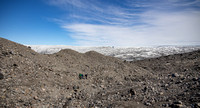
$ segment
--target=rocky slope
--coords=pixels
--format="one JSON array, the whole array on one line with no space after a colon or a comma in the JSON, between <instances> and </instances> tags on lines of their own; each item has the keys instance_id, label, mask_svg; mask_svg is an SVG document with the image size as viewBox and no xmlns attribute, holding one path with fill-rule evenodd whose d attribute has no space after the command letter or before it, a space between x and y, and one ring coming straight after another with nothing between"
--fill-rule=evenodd
<instances>
[{"instance_id":1,"label":"rocky slope","mask_svg":"<svg viewBox=\"0 0 200 108\"><path fill-rule=\"evenodd\" d=\"M164 56L159 58L153 59L148 59L139 61L132 63L147 70L153 74L157 77L157 79L151 81L155 84L151 85L147 85L152 87L155 89L159 88L161 90L160 93L162 97L162 99L157 103L155 104L160 104L160 101L161 102L165 103L162 105L167 106L174 106L173 102L180 101L181 105L177 105L180 106L186 106L194 108L200 107L199 105L200 99L200 50L198 51L191 52L189 53L179 54L168 56Z\"/></svg>"},{"instance_id":2,"label":"rocky slope","mask_svg":"<svg viewBox=\"0 0 200 108\"><path fill-rule=\"evenodd\" d=\"M62 108L81 107L125 107L129 108L136 107L136 108L149 107L199 107L200 95L200 51L164 57L133 62L122 61L116 58L103 55L93 51L82 53L67 49L54 54L39 54L27 47L2 38L0 38L0 95L1 93L0 102L0 107L58 107ZM87 75L87 79L79 79L79 74Z\"/></svg>"}]
</instances>

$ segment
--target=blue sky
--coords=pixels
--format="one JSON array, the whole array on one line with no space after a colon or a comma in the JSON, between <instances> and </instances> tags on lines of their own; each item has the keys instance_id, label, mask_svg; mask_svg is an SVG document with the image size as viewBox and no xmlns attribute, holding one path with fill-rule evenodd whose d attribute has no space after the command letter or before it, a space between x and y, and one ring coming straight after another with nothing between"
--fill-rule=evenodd
<instances>
[{"instance_id":1,"label":"blue sky","mask_svg":"<svg viewBox=\"0 0 200 108\"><path fill-rule=\"evenodd\" d=\"M200 45L200 0L0 0L0 36L7 39L23 44L34 45L63 45L86 46L141 46L164 45Z\"/></svg>"}]
</instances>

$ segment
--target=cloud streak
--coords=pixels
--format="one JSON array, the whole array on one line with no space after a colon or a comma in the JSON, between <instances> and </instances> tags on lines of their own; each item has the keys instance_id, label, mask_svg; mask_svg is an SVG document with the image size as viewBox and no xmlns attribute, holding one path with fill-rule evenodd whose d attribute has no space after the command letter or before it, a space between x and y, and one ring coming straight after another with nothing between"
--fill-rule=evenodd
<instances>
[{"instance_id":1,"label":"cloud streak","mask_svg":"<svg viewBox=\"0 0 200 108\"><path fill-rule=\"evenodd\" d=\"M169 0L164 2L160 2L153 0L150 2L142 2L130 0L111 2L105 2L94 0L93 1L89 0L75 0L71 1L65 0L54 0L49 2L49 4L56 6L65 10L67 14L64 18L59 18L59 20L62 20L61 27L70 32L70 36L76 40L76 44L80 45L89 46L137 46L160 45L195 45L200 44L200 31L198 30L200 27L200 1L198 0L189 1L185 0Z\"/></svg>"}]
</instances>

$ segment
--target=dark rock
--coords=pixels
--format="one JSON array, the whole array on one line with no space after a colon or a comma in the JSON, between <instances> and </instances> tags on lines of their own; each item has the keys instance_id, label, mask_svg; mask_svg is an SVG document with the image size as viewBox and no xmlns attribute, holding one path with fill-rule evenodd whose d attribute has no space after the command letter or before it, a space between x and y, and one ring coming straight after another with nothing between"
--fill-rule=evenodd
<instances>
[{"instance_id":1,"label":"dark rock","mask_svg":"<svg viewBox=\"0 0 200 108\"><path fill-rule=\"evenodd\" d=\"M20 54L18 55L22 57L24 55Z\"/></svg>"},{"instance_id":2,"label":"dark rock","mask_svg":"<svg viewBox=\"0 0 200 108\"><path fill-rule=\"evenodd\" d=\"M147 91L147 87L144 87L143 92L146 92Z\"/></svg>"},{"instance_id":3,"label":"dark rock","mask_svg":"<svg viewBox=\"0 0 200 108\"><path fill-rule=\"evenodd\" d=\"M172 104L182 104L182 102L181 101L177 101Z\"/></svg>"},{"instance_id":4,"label":"dark rock","mask_svg":"<svg viewBox=\"0 0 200 108\"><path fill-rule=\"evenodd\" d=\"M17 67L18 65L17 64L13 64L13 66Z\"/></svg>"},{"instance_id":5,"label":"dark rock","mask_svg":"<svg viewBox=\"0 0 200 108\"><path fill-rule=\"evenodd\" d=\"M135 91L132 89L130 89L129 92L132 96L135 95L136 95L136 91Z\"/></svg>"},{"instance_id":6,"label":"dark rock","mask_svg":"<svg viewBox=\"0 0 200 108\"><path fill-rule=\"evenodd\" d=\"M124 76L124 80L129 81L130 79L131 78L125 77Z\"/></svg>"},{"instance_id":7,"label":"dark rock","mask_svg":"<svg viewBox=\"0 0 200 108\"><path fill-rule=\"evenodd\" d=\"M169 107L169 104L162 104L163 107Z\"/></svg>"},{"instance_id":8,"label":"dark rock","mask_svg":"<svg viewBox=\"0 0 200 108\"><path fill-rule=\"evenodd\" d=\"M198 81L198 79L199 78L195 77L191 79L194 81Z\"/></svg>"},{"instance_id":9,"label":"dark rock","mask_svg":"<svg viewBox=\"0 0 200 108\"><path fill-rule=\"evenodd\" d=\"M24 105L25 106L31 106L33 104L29 102L25 102Z\"/></svg>"},{"instance_id":10,"label":"dark rock","mask_svg":"<svg viewBox=\"0 0 200 108\"><path fill-rule=\"evenodd\" d=\"M186 78L187 77L182 77L181 80L185 80Z\"/></svg>"},{"instance_id":11,"label":"dark rock","mask_svg":"<svg viewBox=\"0 0 200 108\"><path fill-rule=\"evenodd\" d=\"M194 97L192 97L188 100L191 102L196 102L196 98Z\"/></svg>"},{"instance_id":12,"label":"dark rock","mask_svg":"<svg viewBox=\"0 0 200 108\"><path fill-rule=\"evenodd\" d=\"M12 55L15 54L11 51L8 53Z\"/></svg>"},{"instance_id":13,"label":"dark rock","mask_svg":"<svg viewBox=\"0 0 200 108\"><path fill-rule=\"evenodd\" d=\"M194 68L194 70L199 71L200 70L200 66L199 65L195 65Z\"/></svg>"},{"instance_id":14,"label":"dark rock","mask_svg":"<svg viewBox=\"0 0 200 108\"><path fill-rule=\"evenodd\" d=\"M175 83L175 84L179 84L183 82L181 80L176 82Z\"/></svg>"},{"instance_id":15,"label":"dark rock","mask_svg":"<svg viewBox=\"0 0 200 108\"><path fill-rule=\"evenodd\" d=\"M172 73L172 77L178 77L179 76L178 73L174 73L173 75Z\"/></svg>"},{"instance_id":16,"label":"dark rock","mask_svg":"<svg viewBox=\"0 0 200 108\"><path fill-rule=\"evenodd\" d=\"M180 101L175 101L177 102L172 102L174 103L170 106L173 108L182 108L183 107L183 103Z\"/></svg>"},{"instance_id":17,"label":"dark rock","mask_svg":"<svg viewBox=\"0 0 200 108\"><path fill-rule=\"evenodd\" d=\"M9 53L7 52L3 52L1 53L5 56L9 55Z\"/></svg>"},{"instance_id":18,"label":"dark rock","mask_svg":"<svg viewBox=\"0 0 200 108\"><path fill-rule=\"evenodd\" d=\"M4 76L1 72L0 74L0 79L1 81L4 77Z\"/></svg>"},{"instance_id":19,"label":"dark rock","mask_svg":"<svg viewBox=\"0 0 200 108\"><path fill-rule=\"evenodd\" d=\"M174 104L173 103L172 108L182 108L184 106L181 104Z\"/></svg>"}]
</instances>

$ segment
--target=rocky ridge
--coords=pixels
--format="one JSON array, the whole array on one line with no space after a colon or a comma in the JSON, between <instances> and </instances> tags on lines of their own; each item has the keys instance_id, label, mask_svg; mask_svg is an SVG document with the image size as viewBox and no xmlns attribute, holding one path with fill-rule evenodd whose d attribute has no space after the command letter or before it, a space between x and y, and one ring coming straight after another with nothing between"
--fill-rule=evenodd
<instances>
[{"instance_id":1,"label":"rocky ridge","mask_svg":"<svg viewBox=\"0 0 200 108\"><path fill-rule=\"evenodd\" d=\"M132 62L123 61L113 57L105 56L96 52L92 51L84 53L80 53L69 49L62 50L54 54L39 54L27 47L5 39L0 38L0 95L1 93L0 102L0 107L58 107L62 108L81 107L130 107L130 108L134 107L138 108L147 107L199 107L200 97L200 70L200 51L196 51L194 52L163 57ZM87 75L88 77L83 79L79 79L79 74Z\"/></svg>"}]
</instances>

